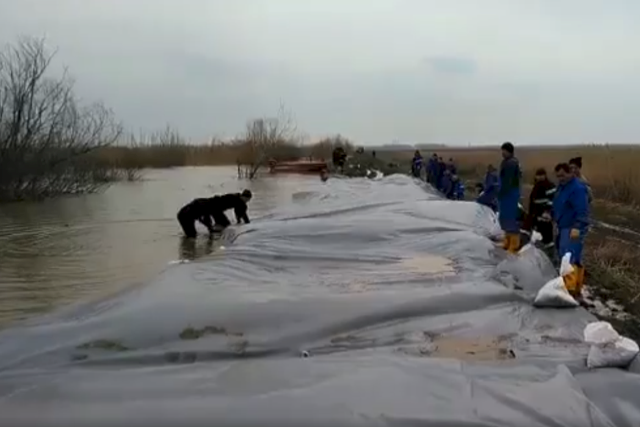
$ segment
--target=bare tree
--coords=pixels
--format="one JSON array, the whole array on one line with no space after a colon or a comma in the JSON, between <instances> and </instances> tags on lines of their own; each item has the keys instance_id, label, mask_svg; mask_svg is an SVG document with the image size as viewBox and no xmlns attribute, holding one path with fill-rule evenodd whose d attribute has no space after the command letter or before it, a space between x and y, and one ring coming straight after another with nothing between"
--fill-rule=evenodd
<instances>
[{"instance_id":1,"label":"bare tree","mask_svg":"<svg viewBox=\"0 0 640 427\"><path fill-rule=\"evenodd\" d=\"M276 117L255 119L248 122L244 136L237 142L241 147L240 156L238 160L238 178L254 179L261 168L271 160L284 160L298 157L300 153L299 145L295 138L296 127L291 115L285 108L283 104L281 104Z\"/></svg>"},{"instance_id":2,"label":"bare tree","mask_svg":"<svg viewBox=\"0 0 640 427\"><path fill-rule=\"evenodd\" d=\"M26 38L13 45L8 46L0 52L0 201L47 197L62 194L94 191L115 178L111 170L97 168L88 154L97 149L114 143L121 134L121 126L114 120L112 112L100 104L81 106L74 97L73 84L66 71L57 79L45 76L55 53L48 53L43 39Z\"/></svg>"}]
</instances>

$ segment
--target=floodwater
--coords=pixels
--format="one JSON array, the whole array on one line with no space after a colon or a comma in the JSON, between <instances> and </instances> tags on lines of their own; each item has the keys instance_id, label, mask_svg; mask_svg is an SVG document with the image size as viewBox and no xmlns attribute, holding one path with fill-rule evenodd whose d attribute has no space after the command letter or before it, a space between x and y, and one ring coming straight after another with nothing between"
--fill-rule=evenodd
<instances>
[{"instance_id":1,"label":"floodwater","mask_svg":"<svg viewBox=\"0 0 640 427\"><path fill-rule=\"evenodd\" d=\"M10 322L49 311L58 306L89 298L103 297L134 284L150 280L163 270L171 260L200 258L208 255L216 249L216 241L209 240L205 229L194 245L183 241L181 229L175 218L178 209L193 198L210 196L217 193L236 192L248 187L255 194L249 209L250 219L264 215L280 203L291 201L292 194L307 181L320 181L315 177L305 176L268 177L252 182L237 179L235 167L202 167L147 171L144 181L118 184L99 194L61 198L40 203L17 203L0 206L0 328ZM232 211L227 213L234 222Z\"/></svg>"}]
</instances>

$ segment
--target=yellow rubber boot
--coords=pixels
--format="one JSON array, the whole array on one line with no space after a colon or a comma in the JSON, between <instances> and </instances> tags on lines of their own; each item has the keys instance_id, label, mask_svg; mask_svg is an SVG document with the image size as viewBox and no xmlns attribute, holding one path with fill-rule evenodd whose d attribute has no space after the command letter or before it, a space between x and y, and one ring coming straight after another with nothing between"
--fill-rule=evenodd
<instances>
[{"instance_id":1,"label":"yellow rubber boot","mask_svg":"<svg viewBox=\"0 0 640 427\"><path fill-rule=\"evenodd\" d=\"M511 239L510 234L505 234L503 240L502 246L504 250L508 250L509 248Z\"/></svg>"},{"instance_id":2,"label":"yellow rubber boot","mask_svg":"<svg viewBox=\"0 0 640 427\"><path fill-rule=\"evenodd\" d=\"M520 234L511 234L510 237L508 249L508 252L515 254L519 252L520 246Z\"/></svg>"},{"instance_id":3,"label":"yellow rubber boot","mask_svg":"<svg viewBox=\"0 0 640 427\"><path fill-rule=\"evenodd\" d=\"M584 284L584 282L585 270L583 266L578 266L576 267L577 271L577 287L576 294L581 295Z\"/></svg>"},{"instance_id":4,"label":"yellow rubber boot","mask_svg":"<svg viewBox=\"0 0 640 427\"><path fill-rule=\"evenodd\" d=\"M563 280L566 288L569 293L574 297L578 295L578 287L579 277L578 266L572 265L573 271L568 274L563 276Z\"/></svg>"}]
</instances>

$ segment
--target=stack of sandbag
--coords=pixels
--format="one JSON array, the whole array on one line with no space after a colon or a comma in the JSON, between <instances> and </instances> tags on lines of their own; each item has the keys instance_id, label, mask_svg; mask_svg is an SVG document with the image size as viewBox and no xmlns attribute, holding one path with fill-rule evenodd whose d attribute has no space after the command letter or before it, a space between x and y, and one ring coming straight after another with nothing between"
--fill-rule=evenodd
<instances>
[{"instance_id":1,"label":"stack of sandbag","mask_svg":"<svg viewBox=\"0 0 640 427\"><path fill-rule=\"evenodd\" d=\"M599 321L590 323L584 328L584 341L591 345L587 358L587 367L591 369L609 367L627 368L634 360L640 352L640 348L636 342L619 334L608 322Z\"/></svg>"},{"instance_id":2,"label":"stack of sandbag","mask_svg":"<svg viewBox=\"0 0 640 427\"><path fill-rule=\"evenodd\" d=\"M559 272L559 276L549 281L538 291L533 304L536 307L544 307L565 308L576 307L580 304L571 296L566 287L563 277L573 271L573 267L571 264L571 253L566 253L562 258Z\"/></svg>"}]
</instances>

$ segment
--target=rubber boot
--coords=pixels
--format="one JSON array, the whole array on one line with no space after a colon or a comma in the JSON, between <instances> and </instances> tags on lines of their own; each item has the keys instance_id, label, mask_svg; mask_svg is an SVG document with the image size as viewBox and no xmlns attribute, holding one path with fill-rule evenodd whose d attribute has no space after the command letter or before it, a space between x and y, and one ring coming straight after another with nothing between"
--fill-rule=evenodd
<instances>
[{"instance_id":1,"label":"rubber boot","mask_svg":"<svg viewBox=\"0 0 640 427\"><path fill-rule=\"evenodd\" d=\"M502 246L504 250L508 250L510 246L511 237L510 234L505 234L503 240Z\"/></svg>"},{"instance_id":2,"label":"rubber boot","mask_svg":"<svg viewBox=\"0 0 640 427\"><path fill-rule=\"evenodd\" d=\"M563 276L563 280L566 288L570 295L572 295L574 298L578 296L578 285L579 277L578 266L572 265L573 271L568 274Z\"/></svg>"},{"instance_id":3,"label":"rubber boot","mask_svg":"<svg viewBox=\"0 0 640 427\"><path fill-rule=\"evenodd\" d=\"M585 270L583 266L578 266L576 267L577 271L577 288L576 293L581 296L584 284L584 280Z\"/></svg>"},{"instance_id":4,"label":"rubber boot","mask_svg":"<svg viewBox=\"0 0 640 427\"><path fill-rule=\"evenodd\" d=\"M510 234L510 238L508 248L508 252L513 254L517 254L520 249L520 235L518 234Z\"/></svg>"}]
</instances>

